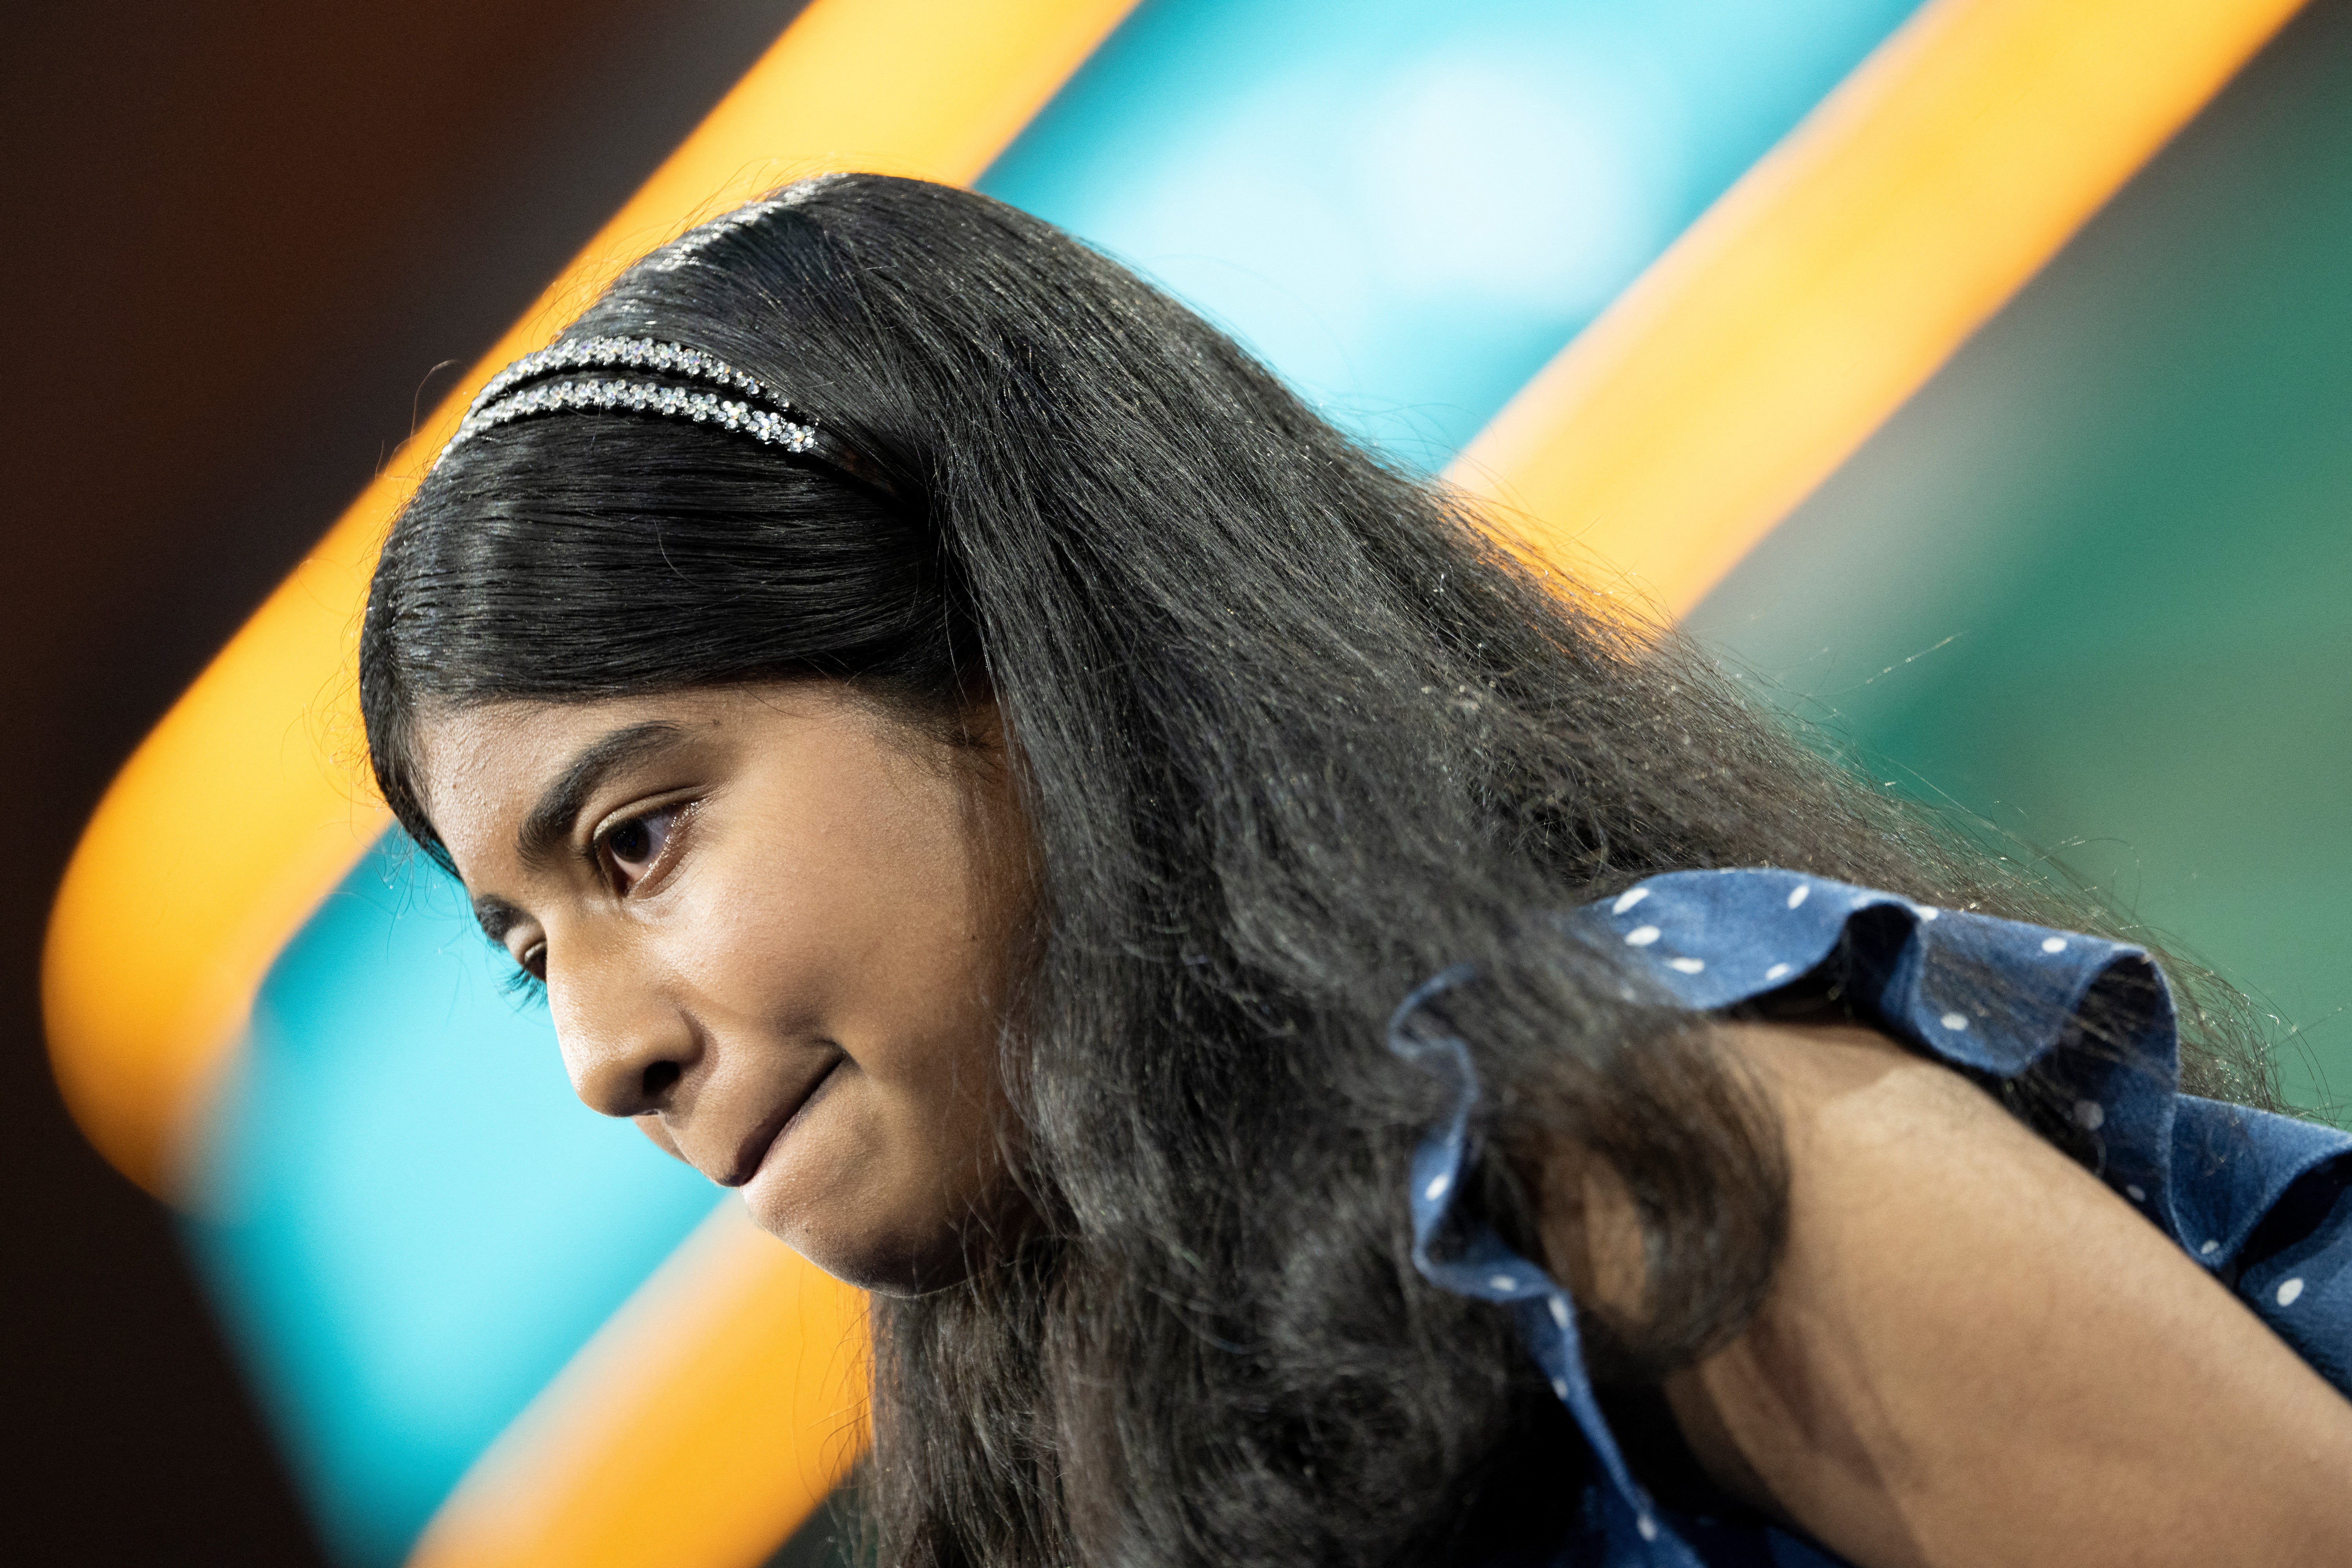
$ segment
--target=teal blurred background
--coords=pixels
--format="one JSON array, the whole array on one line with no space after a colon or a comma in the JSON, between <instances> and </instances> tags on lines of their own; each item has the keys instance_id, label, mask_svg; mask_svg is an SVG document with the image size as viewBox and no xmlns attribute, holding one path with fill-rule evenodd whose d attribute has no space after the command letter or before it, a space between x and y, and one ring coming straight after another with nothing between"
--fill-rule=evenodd
<instances>
[{"instance_id":1,"label":"teal blurred background","mask_svg":"<svg viewBox=\"0 0 2352 1568\"><path fill-rule=\"evenodd\" d=\"M2352 19L2341 5L2310 10L1828 482L1756 550L1685 622L1903 791L2044 851L2136 921L2243 988L2268 1017L2288 1093L2339 1120L2352 1086Z\"/></svg>"},{"instance_id":2,"label":"teal blurred background","mask_svg":"<svg viewBox=\"0 0 2352 1568\"><path fill-rule=\"evenodd\" d=\"M1063 226L1153 277L1246 342L1341 425L1432 470L1442 467L1527 380L1918 6L1913 0L1146 0L978 182L981 190Z\"/></svg>"}]
</instances>

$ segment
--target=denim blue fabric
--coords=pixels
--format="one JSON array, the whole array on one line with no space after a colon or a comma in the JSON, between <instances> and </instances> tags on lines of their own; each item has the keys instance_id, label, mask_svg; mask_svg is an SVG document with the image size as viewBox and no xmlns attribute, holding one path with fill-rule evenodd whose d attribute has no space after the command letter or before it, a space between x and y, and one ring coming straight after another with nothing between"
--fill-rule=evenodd
<instances>
[{"instance_id":1,"label":"denim blue fabric","mask_svg":"<svg viewBox=\"0 0 2352 1568\"><path fill-rule=\"evenodd\" d=\"M2006 1079L2046 1060L2065 1089L2105 1184L2224 1283L2336 1388L2352 1396L2352 1134L2179 1093L2175 1014L2145 952L2106 940L1913 903L1897 896L1779 869L1667 873L1559 919L1575 935L1621 948L1664 1001L1696 1011L1721 1009L1769 993L1830 963L1858 1017L1948 1063ZM1430 1022L1423 1005L1475 975L1465 965L1421 984L1393 1014L1390 1047L1442 1077L1451 1109L1417 1150L1410 1178L1416 1266L1434 1285L1510 1310L1533 1356L1583 1433L1592 1454L1580 1528L1553 1561L1612 1568L1815 1568L1842 1563L1822 1547L1774 1528L1704 1519L1659 1508L1632 1473L1593 1394L1568 1291L1454 1200L1473 1159L1478 1084L1467 1045ZM2121 1048L2068 1050L2071 1031L2087 1000L2128 979L2108 1000L2125 1010Z\"/></svg>"}]
</instances>

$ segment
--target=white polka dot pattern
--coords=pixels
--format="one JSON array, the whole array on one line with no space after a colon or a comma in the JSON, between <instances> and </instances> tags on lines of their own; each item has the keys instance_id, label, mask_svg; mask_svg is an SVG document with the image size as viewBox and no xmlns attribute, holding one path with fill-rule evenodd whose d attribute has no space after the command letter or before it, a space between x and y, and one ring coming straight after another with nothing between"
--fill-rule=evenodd
<instances>
[{"instance_id":1,"label":"white polka dot pattern","mask_svg":"<svg viewBox=\"0 0 2352 1568\"><path fill-rule=\"evenodd\" d=\"M2170 1092L2178 1066L2167 993L2133 989L2126 1032L2104 1037L2097 1052L2074 1052L2071 1034L2083 1000L2121 974L2141 983L2152 974L2141 952L2094 935L2054 932L1784 871L1731 869L1656 876L1591 908L1558 917L1564 928L1598 925L1616 937L1626 1001L1658 997L1699 1013L1732 1007L1803 973L1835 986L1859 1018L1989 1082L2044 1070L2075 1127L2094 1135L2079 1150L2122 1202L2194 1256L2346 1394L2352 1394L2352 1203L2340 1205L2333 1252L2261 1253L2262 1219L2300 1177L2322 1168L2352 1172L2352 1135ZM1685 1540L1679 1515L1657 1512L1626 1466L1584 1370L1572 1301L1539 1267L1512 1253L1489 1228L1458 1209L1475 1191L1462 1181L1476 1083L1466 1044L1402 1025L1425 998L1477 975L1460 964L1420 987L1400 1006L1389 1037L1399 1054L1431 1063L1458 1087L1454 1110L1416 1153L1410 1196L1417 1267L1441 1288L1507 1306L1548 1381L1588 1440L1584 1533L1565 1558L1612 1568L1700 1568L1702 1563L1784 1561L1775 1531L1738 1526L1734 1555L1717 1558L1712 1533Z\"/></svg>"}]
</instances>

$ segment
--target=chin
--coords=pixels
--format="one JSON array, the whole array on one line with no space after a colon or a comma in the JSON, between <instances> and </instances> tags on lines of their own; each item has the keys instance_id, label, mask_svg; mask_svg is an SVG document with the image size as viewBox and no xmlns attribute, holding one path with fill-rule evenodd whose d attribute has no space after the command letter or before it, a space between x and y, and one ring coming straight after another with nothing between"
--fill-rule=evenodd
<instances>
[{"instance_id":1,"label":"chin","mask_svg":"<svg viewBox=\"0 0 2352 1568\"><path fill-rule=\"evenodd\" d=\"M764 1214L753 1211L754 1221L820 1269L849 1285L872 1293L894 1297L915 1297L951 1287L969 1278L978 1264L971 1236L965 1227L950 1227L928 1235L894 1227L853 1229L807 1222L800 1215Z\"/></svg>"}]
</instances>

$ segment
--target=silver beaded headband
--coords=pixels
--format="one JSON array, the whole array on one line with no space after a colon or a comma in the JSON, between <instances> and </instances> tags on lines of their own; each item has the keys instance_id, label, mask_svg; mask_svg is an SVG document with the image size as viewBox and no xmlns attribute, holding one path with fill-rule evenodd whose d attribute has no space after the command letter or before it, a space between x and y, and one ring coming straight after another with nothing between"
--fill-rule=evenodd
<instances>
[{"instance_id":1,"label":"silver beaded headband","mask_svg":"<svg viewBox=\"0 0 2352 1568\"><path fill-rule=\"evenodd\" d=\"M481 432L528 416L572 410L642 412L690 420L740 433L794 453L818 456L870 484L880 482L865 462L820 432L816 423L756 378L704 352L676 343L643 338L592 337L555 344L516 360L483 387L440 455L445 456ZM541 380L566 370L614 369L646 372L672 381L615 377ZM716 391L671 384L679 380L704 384Z\"/></svg>"},{"instance_id":2,"label":"silver beaded headband","mask_svg":"<svg viewBox=\"0 0 2352 1568\"><path fill-rule=\"evenodd\" d=\"M520 357L491 379L476 396L468 410L468 423L514 385L553 373L569 370L619 368L650 371L686 379L710 383L788 411L790 405L751 376L699 350L646 338L600 336L564 342Z\"/></svg>"}]
</instances>

